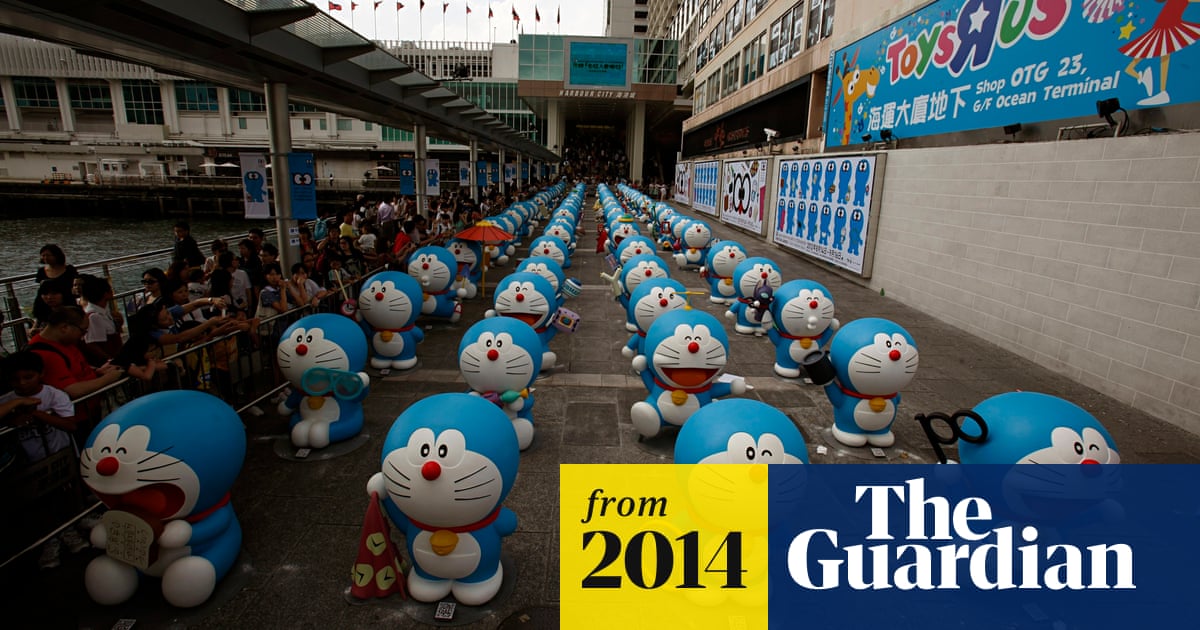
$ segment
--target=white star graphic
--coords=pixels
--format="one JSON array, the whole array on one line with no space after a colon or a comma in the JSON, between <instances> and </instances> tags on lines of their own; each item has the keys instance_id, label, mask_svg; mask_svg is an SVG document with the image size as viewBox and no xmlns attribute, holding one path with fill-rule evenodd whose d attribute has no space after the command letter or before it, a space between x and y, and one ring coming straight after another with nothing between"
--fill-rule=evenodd
<instances>
[{"instance_id":1,"label":"white star graphic","mask_svg":"<svg viewBox=\"0 0 1200 630\"><path fill-rule=\"evenodd\" d=\"M969 14L971 24L968 32L970 33L982 31L984 21L987 19L990 14L981 3L975 11Z\"/></svg>"}]
</instances>

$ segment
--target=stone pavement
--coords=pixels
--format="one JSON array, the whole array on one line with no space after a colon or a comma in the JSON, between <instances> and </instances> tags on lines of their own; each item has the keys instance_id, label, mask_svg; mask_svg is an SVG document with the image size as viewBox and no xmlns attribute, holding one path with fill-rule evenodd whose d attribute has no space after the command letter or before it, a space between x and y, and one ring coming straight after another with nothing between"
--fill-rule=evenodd
<instances>
[{"instance_id":1,"label":"stone pavement","mask_svg":"<svg viewBox=\"0 0 1200 630\"><path fill-rule=\"evenodd\" d=\"M456 356L460 335L486 308L477 300L466 305L464 321L456 325L434 323L418 353L422 363L413 371L375 379L366 404L366 444L351 453L325 460L289 461L276 454L276 443L284 437L285 422L272 412L261 418L247 418L250 441L245 468L232 495L245 535L240 571L229 577L210 603L190 612L169 609L154 588L144 588L132 602L109 610L91 604L82 590L82 573L89 551L6 592L6 611L19 613L27 626L109 628L120 618L138 618L138 627L275 628L423 627L433 608L391 599L351 606L344 597L367 503L365 482L379 468L381 443L394 418L411 402L434 393L464 391ZM536 441L522 456L519 476L506 503L520 518L517 532L505 540L506 584L499 597L484 608L461 608L455 623L472 628L529 628L558 627L558 466L562 463L670 463L670 437L640 442L629 421L629 408L646 393L619 352L629 335L623 330L624 315L598 274L608 270L601 255L594 254L595 232L589 201L578 251L567 274L584 282L583 293L567 304L585 320L576 335L559 334L552 344L561 365L536 384ZM747 393L788 413L802 429L812 463L933 462L933 453L912 417L915 413L964 409L991 395L1014 390L1040 391L1063 397L1089 410L1109 429L1126 463L1200 463L1200 439L1045 369L1001 347L988 343L709 218L717 236L741 242L751 254L770 257L782 267L784 280L808 277L831 289L841 322L871 315L900 323L913 335L922 357L915 380L903 393L894 446L878 459L865 450L838 447L830 437L831 409L821 389L777 378L772 371L774 351L768 339L731 334L729 373L745 376L754 389ZM695 272L673 272L678 280L699 290L705 286ZM698 296L695 305L721 318L723 309ZM498 268L489 275L493 283L508 272Z\"/></svg>"}]
</instances>

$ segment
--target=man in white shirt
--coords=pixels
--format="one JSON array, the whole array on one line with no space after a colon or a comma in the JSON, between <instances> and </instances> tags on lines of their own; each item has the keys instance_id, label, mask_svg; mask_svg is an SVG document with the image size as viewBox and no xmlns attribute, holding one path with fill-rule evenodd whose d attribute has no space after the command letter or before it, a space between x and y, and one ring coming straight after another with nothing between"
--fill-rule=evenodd
<instances>
[{"instance_id":1,"label":"man in white shirt","mask_svg":"<svg viewBox=\"0 0 1200 630\"><path fill-rule=\"evenodd\" d=\"M92 276L84 276L81 294L87 302L83 310L88 320L88 329L83 339L85 353L94 360L108 361L116 357L123 345L119 325L111 312L110 303L113 293L109 282L103 278Z\"/></svg>"}]
</instances>

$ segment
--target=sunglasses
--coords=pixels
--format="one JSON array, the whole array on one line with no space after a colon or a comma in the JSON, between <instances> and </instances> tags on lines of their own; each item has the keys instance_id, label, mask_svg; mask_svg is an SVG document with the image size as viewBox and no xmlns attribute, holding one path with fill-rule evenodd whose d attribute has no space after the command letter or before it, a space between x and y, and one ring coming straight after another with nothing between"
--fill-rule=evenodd
<instances>
[{"instance_id":1,"label":"sunglasses","mask_svg":"<svg viewBox=\"0 0 1200 630\"><path fill-rule=\"evenodd\" d=\"M360 377L355 372L318 367L306 369L301 378L301 387L304 392L313 396L321 396L331 393L340 400L349 400L357 396L365 387Z\"/></svg>"}]
</instances>

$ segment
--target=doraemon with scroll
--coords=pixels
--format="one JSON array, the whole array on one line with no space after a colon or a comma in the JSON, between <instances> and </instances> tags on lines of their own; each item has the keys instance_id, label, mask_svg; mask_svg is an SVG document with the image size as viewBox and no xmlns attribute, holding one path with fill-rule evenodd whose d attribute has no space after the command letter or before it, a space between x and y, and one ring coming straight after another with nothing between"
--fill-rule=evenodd
<instances>
[{"instance_id":1,"label":"doraemon with scroll","mask_svg":"<svg viewBox=\"0 0 1200 630\"><path fill-rule=\"evenodd\" d=\"M646 254L632 257L628 263L622 267L617 278L621 292L616 299L627 312L626 329L630 332L637 332L637 325L628 315L629 296L636 287L643 282L652 278L670 278L670 272L664 260L653 254Z\"/></svg>"},{"instance_id":2,"label":"doraemon with scroll","mask_svg":"<svg viewBox=\"0 0 1200 630\"><path fill-rule=\"evenodd\" d=\"M541 368L543 345L534 329L524 321L511 317L493 317L476 322L464 335L458 349L458 362L460 371L471 390L471 394L481 396L503 410L511 421L521 450L528 449L534 437L532 410L535 402L531 389Z\"/></svg>"},{"instance_id":3,"label":"doraemon with scroll","mask_svg":"<svg viewBox=\"0 0 1200 630\"><path fill-rule=\"evenodd\" d=\"M801 362L810 354L820 350L832 337L840 325L834 314L835 306L829 290L819 283L809 280L793 280L783 284L773 295L773 301L770 308L772 316L768 336L777 349L774 370L778 375L788 378L797 378L801 376Z\"/></svg>"},{"instance_id":4,"label":"doraemon with scroll","mask_svg":"<svg viewBox=\"0 0 1200 630\"><path fill-rule=\"evenodd\" d=\"M713 241L712 229L706 222L699 220L691 220L686 226L682 233L679 253L675 253L675 262L680 269L696 269L705 265L708 253Z\"/></svg>"},{"instance_id":5,"label":"doraemon with scroll","mask_svg":"<svg viewBox=\"0 0 1200 630\"><path fill-rule=\"evenodd\" d=\"M453 323L461 319L462 309L460 299L466 296L467 290L455 284L458 266L457 259L448 249L438 246L427 246L418 249L408 258L408 274L418 281L423 292L422 314L431 317L446 319Z\"/></svg>"},{"instance_id":6,"label":"doraemon with scroll","mask_svg":"<svg viewBox=\"0 0 1200 630\"><path fill-rule=\"evenodd\" d=\"M644 354L632 359L632 369L640 373L649 393L645 401L636 402L631 409L631 420L636 430L644 437L654 437L666 425L682 426L693 413L716 398L745 393L745 380L738 376L730 383L716 381L726 365L728 354L728 339L719 321L711 315L695 309L671 311L660 316L651 326L644 341Z\"/></svg>"},{"instance_id":7,"label":"doraemon with scroll","mask_svg":"<svg viewBox=\"0 0 1200 630\"><path fill-rule=\"evenodd\" d=\"M667 278L654 278L641 283L630 295L627 317L634 321L638 329L622 349L622 355L630 359L643 353L644 340L648 329L662 314L673 310L691 308L686 293L686 288L678 281Z\"/></svg>"},{"instance_id":8,"label":"doraemon with scroll","mask_svg":"<svg viewBox=\"0 0 1200 630\"><path fill-rule=\"evenodd\" d=\"M455 288L464 288L467 292L462 296L467 299L474 298L478 292L478 287L482 278L482 266L483 248L479 242L455 238L447 242L446 247L454 256L457 262L457 270L455 284Z\"/></svg>"},{"instance_id":9,"label":"doraemon with scroll","mask_svg":"<svg viewBox=\"0 0 1200 630\"><path fill-rule=\"evenodd\" d=\"M570 257L565 244L559 238L549 235L544 235L538 237L531 242L529 249L529 256L542 256L547 257L553 260L565 269L570 267Z\"/></svg>"},{"instance_id":10,"label":"doraemon with scroll","mask_svg":"<svg viewBox=\"0 0 1200 630\"><path fill-rule=\"evenodd\" d=\"M484 316L489 318L497 316L514 318L524 323L533 329L541 343L540 365L542 369L549 370L556 366L557 355L550 349L549 344L558 332L558 328L553 325L553 321L558 312L559 303L552 287L541 275L529 272L517 272L507 276L497 284L493 293L494 309L487 311Z\"/></svg>"},{"instance_id":11,"label":"doraemon with scroll","mask_svg":"<svg viewBox=\"0 0 1200 630\"><path fill-rule=\"evenodd\" d=\"M735 331L740 334L749 334L762 335L770 324L770 315L769 304L760 304L755 291L762 285L770 288L772 292L782 285L782 277L778 265L769 259L762 257L751 257L738 264L734 272L734 281L739 295L726 312L726 317L735 321Z\"/></svg>"},{"instance_id":12,"label":"doraemon with scroll","mask_svg":"<svg viewBox=\"0 0 1200 630\"><path fill-rule=\"evenodd\" d=\"M277 406L279 414L290 418L291 442L298 448L323 448L332 443L347 440L359 434L363 426L362 402L369 392L369 376L363 371L368 355L367 341L362 329L350 319L339 315L325 313L306 316L293 323L282 335L276 353L278 366L292 387L291 394Z\"/></svg>"},{"instance_id":13,"label":"doraemon with scroll","mask_svg":"<svg viewBox=\"0 0 1200 630\"><path fill-rule=\"evenodd\" d=\"M187 608L204 604L234 564L240 552L242 534L229 494L242 466L246 449L246 434L237 412L215 396L195 391L165 391L145 395L118 408L95 427L84 446L79 463L82 480L108 508L101 522L91 530L91 543L106 553L90 561L83 577L88 594L97 604L114 605L127 601L136 592L140 574L161 578L161 593L171 605Z\"/></svg>"},{"instance_id":14,"label":"doraemon with scroll","mask_svg":"<svg viewBox=\"0 0 1200 630\"><path fill-rule=\"evenodd\" d=\"M742 244L732 241L722 241L709 248L704 266L701 270L701 277L708 282L710 289L710 301L719 304L731 304L738 296L734 276L737 266L748 257Z\"/></svg>"},{"instance_id":15,"label":"doraemon with scroll","mask_svg":"<svg viewBox=\"0 0 1200 630\"><path fill-rule=\"evenodd\" d=\"M735 398L715 401L694 413L680 430L675 443L674 464L807 464L808 460L806 443L800 431L788 416L776 408L757 400Z\"/></svg>"},{"instance_id":16,"label":"doraemon with scroll","mask_svg":"<svg viewBox=\"0 0 1200 630\"><path fill-rule=\"evenodd\" d=\"M395 420L384 442L380 472L373 474L366 488L384 498L384 506L393 523L403 532L412 567L405 582L409 594L419 602L436 602L452 595L461 605L480 606L495 598L503 582L502 539L517 530L517 516L502 504L517 477L520 450L509 417L495 405L481 397L453 393L430 396L414 403Z\"/></svg>"},{"instance_id":17,"label":"doraemon with scroll","mask_svg":"<svg viewBox=\"0 0 1200 630\"><path fill-rule=\"evenodd\" d=\"M373 275L365 281L359 294L356 316L362 323L370 345L370 366L377 369L409 369L417 365L416 347L424 338L424 332L414 324L419 316L423 294L420 286L410 275L396 271L385 271Z\"/></svg>"},{"instance_id":18,"label":"doraemon with scroll","mask_svg":"<svg viewBox=\"0 0 1200 630\"><path fill-rule=\"evenodd\" d=\"M912 336L897 324L882 318L865 318L848 322L835 333L830 343L827 360L814 361L808 356L803 364L814 383L823 386L834 411L833 437L841 443L853 447L865 446L886 447L893 445L895 439L891 429L901 398L899 390L911 383L919 364L919 354Z\"/></svg>"}]
</instances>

